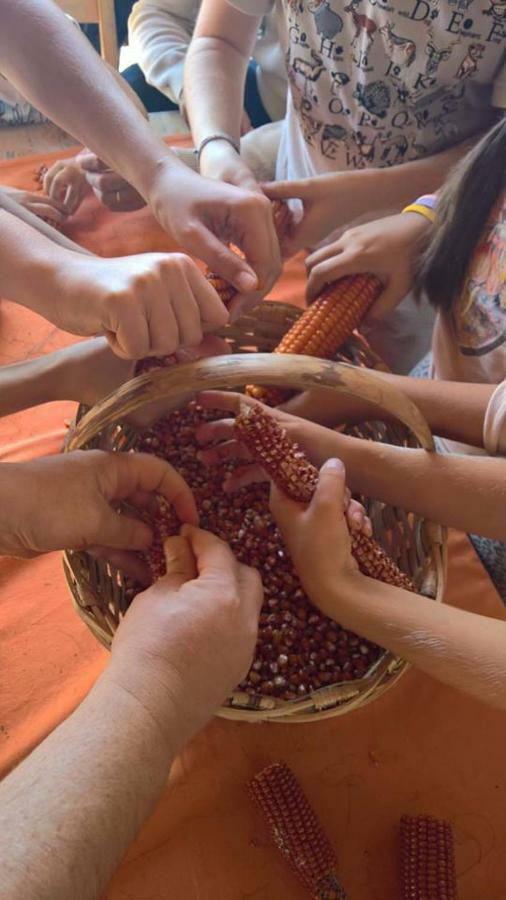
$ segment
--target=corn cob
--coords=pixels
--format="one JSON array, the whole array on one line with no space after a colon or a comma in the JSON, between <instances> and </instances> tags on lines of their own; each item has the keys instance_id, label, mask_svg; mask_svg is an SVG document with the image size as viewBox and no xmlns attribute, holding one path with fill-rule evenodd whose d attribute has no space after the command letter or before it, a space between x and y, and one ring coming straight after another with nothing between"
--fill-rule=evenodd
<instances>
[{"instance_id":1,"label":"corn cob","mask_svg":"<svg viewBox=\"0 0 506 900\"><path fill-rule=\"evenodd\" d=\"M260 464L277 486L293 500L306 503L310 502L318 482L319 471L312 465L298 445L290 440L285 430L267 410L258 404L250 405L242 400L240 412L235 422L236 435L247 447L255 460ZM415 588L410 578L402 572L376 541L360 533L352 532L351 537L352 552L362 572L372 578L415 592Z\"/></svg>"},{"instance_id":2,"label":"corn cob","mask_svg":"<svg viewBox=\"0 0 506 900\"><path fill-rule=\"evenodd\" d=\"M415 817L403 816L401 820L401 852L402 900L457 900L457 889L455 868L453 834L450 823L430 817L419 816Z\"/></svg>"},{"instance_id":3,"label":"corn cob","mask_svg":"<svg viewBox=\"0 0 506 900\"><path fill-rule=\"evenodd\" d=\"M218 294L223 303L227 308L237 293L236 289L220 276L213 272L207 267L206 274L206 278ZM275 201L272 205L272 209L275 227L278 235L282 235L290 216L289 206L283 201ZM234 245L230 245L230 248L238 255L244 258L242 251Z\"/></svg>"},{"instance_id":4,"label":"corn cob","mask_svg":"<svg viewBox=\"0 0 506 900\"><path fill-rule=\"evenodd\" d=\"M314 900L346 900L346 895L336 875L337 861L335 853L314 812L293 773L283 762L268 767L255 776L248 786L249 793L260 809L267 822L273 842Z\"/></svg>"},{"instance_id":5,"label":"corn cob","mask_svg":"<svg viewBox=\"0 0 506 900\"><path fill-rule=\"evenodd\" d=\"M367 312L382 290L381 282L374 276L362 274L343 278L325 287L319 296L290 328L273 352L277 353L300 354L328 359L332 359L339 348L358 326ZM270 406L277 406L290 395L280 388L260 387L253 385L246 387L246 393Z\"/></svg>"}]
</instances>

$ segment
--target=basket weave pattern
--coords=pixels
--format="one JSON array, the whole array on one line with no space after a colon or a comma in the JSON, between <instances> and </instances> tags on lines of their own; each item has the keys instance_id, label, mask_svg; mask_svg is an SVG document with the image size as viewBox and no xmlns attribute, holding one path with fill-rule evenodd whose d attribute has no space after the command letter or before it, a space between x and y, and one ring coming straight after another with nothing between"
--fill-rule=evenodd
<instances>
[{"instance_id":1,"label":"basket weave pattern","mask_svg":"<svg viewBox=\"0 0 506 900\"><path fill-rule=\"evenodd\" d=\"M433 443L429 430L416 408L399 392L384 388L369 370L384 369L384 365L361 338L354 336L345 344L339 358L341 365L303 357L263 355L273 349L301 311L287 305L269 302L260 305L254 312L223 331L233 353L249 355L214 358L170 369L152 371L133 380L88 412L79 410L77 425L68 442L67 449L98 447L125 451L138 446L141 434L125 422L126 415L163 396L170 410L184 406L194 393L204 389L237 389L251 381L301 389L322 385L362 396L397 416L398 422L371 422L352 429L352 433L363 438L433 450ZM398 679L408 664L384 650L379 659L361 679L324 687L300 699L284 701L274 697L255 697L242 693L235 693L217 713L224 717L252 721L302 722L337 715L358 707L377 696ZM412 514L364 498L376 537L395 561L414 581L419 592L440 602L444 589L444 532ZM64 567L74 604L80 616L103 645L109 648L115 631L133 596L133 587L105 562L94 560L84 552L66 551L64 558Z\"/></svg>"}]
</instances>

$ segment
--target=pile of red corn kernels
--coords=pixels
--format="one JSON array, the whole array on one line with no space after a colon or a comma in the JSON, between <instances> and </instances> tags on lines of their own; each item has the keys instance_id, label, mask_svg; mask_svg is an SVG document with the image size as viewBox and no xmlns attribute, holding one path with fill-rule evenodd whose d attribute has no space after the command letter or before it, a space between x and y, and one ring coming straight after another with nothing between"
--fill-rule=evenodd
<instances>
[{"instance_id":1,"label":"pile of red corn kernels","mask_svg":"<svg viewBox=\"0 0 506 900\"><path fill-rule=\"evenodd\" d=\"M255 656L251 669L239 689L250 694L271 695L286 700L301 698L321 687L363 677L381 652L377 646L345 630L317 610L309 601L302 588L268 508L268 485L254 484L234 494L223 493L222 486L227 465L206 468L197 457L198 447L194 432L201 423L223 417L222 413L207 412L192 404L186 409L172 413L144 434L138 449L165 458L180 472L194 492L200 516L200 525L229 543L239 560L258 569L261 573L265 595ZM157 538L146 557L154 579L164 573L163 539L179 531L179 525L172 511L162 501L158 514L151 520Z\"/></svg>"}]
</instances>

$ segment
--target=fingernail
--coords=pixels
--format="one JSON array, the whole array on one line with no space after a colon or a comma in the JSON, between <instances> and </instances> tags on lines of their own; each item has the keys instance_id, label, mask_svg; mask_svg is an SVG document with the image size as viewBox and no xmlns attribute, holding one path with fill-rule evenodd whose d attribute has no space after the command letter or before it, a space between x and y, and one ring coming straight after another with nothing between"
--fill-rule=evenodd
<instances>
[{"instance_id":1,"label":"fingernail","mask_svg":"<svg viewBox=\"0 0 506 900\"><path fill-rule=\"evenodd\" d=\"M252 274L244 272L238 276L236 284L239 290L246 293L256 290L258 285L258 281L256 277Z\"/></svg>"},{"instance_id":2,"label":"fingernail","mask_svg":"<svg viewBox=\"0 0 506 900\"><path fill-rule=\"evenodd\" d=\"M331 458L326 461L321 468L326 470L331 469L341 472L344 470L344 466L341 460L337 458Z\"/></svg>"}]
</instances>

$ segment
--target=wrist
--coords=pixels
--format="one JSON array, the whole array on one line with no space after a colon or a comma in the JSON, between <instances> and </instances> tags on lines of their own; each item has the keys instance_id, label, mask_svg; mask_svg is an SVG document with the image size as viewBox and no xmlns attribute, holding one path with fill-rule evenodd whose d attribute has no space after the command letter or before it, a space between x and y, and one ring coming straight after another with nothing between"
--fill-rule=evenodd
<instances>
[{"instance_id":1,"label":"wrist","mask_svg":"<svg viewBox=\"0 0 506 900\"><path fill-rule=\"evenodd\" d=\"M109 689L123 692L130 696L137 706L139 719L148 720L157 733L157 739L162 745L167 756L174 759L186 743L204 723L197 718L178 673L165 662L158 662L154 659L141 657L133 659L131 653L126 654L113 648L111 659L108 667L102 678Z\"/></svg>"},{"instance_id":2,"label":"wrist","mask_svg":"<svg viewBox=\"0 0 506 900\"><path fill-rule=\"evenodd\" d=\"M350 564L340 568L332 579L327 579L316 584L308 593L311 600L331 618L337 621L344 627L352 630L356 629L355 613L360 599L369 591L371 579L361 573L350 557Z\"/></svg>"},{"instance_id":3,"label":"wrist","mask_svg":"<svg viewBox=\"0 0 506 900\"><path fill-rule=\"evenodd\" d=\"M200 152L197 153L198 165L200 174L206 176L209 171L211 177L216 177L213 173L231 165L237 165L240 159L240 152L226 140L216 139L201 146Z\"/></svg>"}]
</instances>

